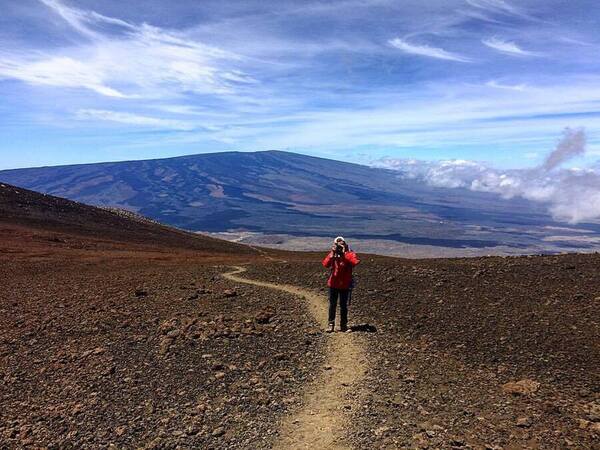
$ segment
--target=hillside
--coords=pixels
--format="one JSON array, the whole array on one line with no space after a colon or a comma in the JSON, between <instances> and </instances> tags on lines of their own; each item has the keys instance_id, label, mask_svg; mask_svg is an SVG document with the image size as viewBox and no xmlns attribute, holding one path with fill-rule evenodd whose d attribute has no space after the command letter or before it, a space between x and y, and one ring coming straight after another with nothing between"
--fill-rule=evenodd
<instances>
[{"instance_id":1,"label":"hillside","mask_svg":"<svg viewBox=\"0 0 600 450\"><path fill-rule=\"evenodd\" d=\"M576 228L554 222L546 213L543 206L518 199L506 200L495 195L462 189L437 188L399 177L397 172L286 152L269 151L252 153L225 152L154 160L93 164L0 171L0 181L93 205L123 208L167 224L190 230L215 232L237 230L292 236L329 236L331 231L367 241L366 248L379 249L382 245L367 245L378 238L413 246L477 249L492 253L495 247L507 253L522 252L550 252L594 249L593 238L600 229L596 224L582 224Z\"/></svg>"},{"instance_id":2,"label":"hillside","mask_svg":"<svg viewBox=\"0 0 600 450\"><path fill-rule=\"evenodd\" d=\"M76 237L81 245L89 244L93 241L97 248L99 242L135 244L150 249L154 248L183 249L216 253L230 253L255 254L256 252L249 247L186 232L170 227L144 220L142 218L90 206L58 197L43 194L5 184L0 184L0 222L2 226L1 232L5 239L12 236L12 241L19 245L19 240L24 238L24 230L37 230L37 237L48 240L55 245L64 244ZM48 235L43 238L40 233Z\"/></svg>"},{"instance_id":3,"label":"hillside","mask_svg":"<svg viewBox=\"0 0 600 450\"><path fill-rule=\"evenodd\" d=\"M142 220L5 185L0 187L0 376L0 447L5 448L258 448L462 448L485 449L524 448L596 448L600 433L600 344L598 255L564 255L540 257L407 260L364 255L355 272L356 284L350 311L353 333L322 333L326 316L325 271L319 262L323 254L267 252L198 236Z\"/></svg>"}]
</instances>

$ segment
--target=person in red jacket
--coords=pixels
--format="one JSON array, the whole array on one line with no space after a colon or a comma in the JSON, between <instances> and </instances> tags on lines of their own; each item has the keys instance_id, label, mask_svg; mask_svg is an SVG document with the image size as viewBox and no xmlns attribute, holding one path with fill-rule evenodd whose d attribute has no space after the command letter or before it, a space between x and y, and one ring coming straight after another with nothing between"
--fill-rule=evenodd
<instances>
[{"instance_id":1,"label":"person in red jacket","mask_svg":"<svg viewBox=\"0 0 600 450\"><path fill-rule=\"evenodd\" d=\"M348 331L347 323L348 321L348 301L350 290L352 286L352 271L354 266L358 265L360 261L356 254L349 249L348 245L343 237L339 236L334 239L334 244L329 252L322 262L323 266L327 268L331 268L331 273L327 283L329 287L329 302L328 325L327 332L333 332L335 327L335 320L338 298L339 296L340 310L340 331Z\"/></svg>"}]
</instances>

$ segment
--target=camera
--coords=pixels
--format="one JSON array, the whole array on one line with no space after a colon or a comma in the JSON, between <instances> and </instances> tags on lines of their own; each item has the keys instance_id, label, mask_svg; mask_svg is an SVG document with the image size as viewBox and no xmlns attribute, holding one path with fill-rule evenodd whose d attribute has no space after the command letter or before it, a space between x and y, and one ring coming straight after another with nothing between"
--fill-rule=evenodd
<instances>
[{"instance_id":1,"label":"camera","mask_svg":"<svg viewBox=\"0 0 600 450\"><path fill-rule=\"evenodd\" d=\"M345 250L344 246L340 244L336 244L335 253L336 255L341 256L344 254Z\"/></svg>"}]
</instances>

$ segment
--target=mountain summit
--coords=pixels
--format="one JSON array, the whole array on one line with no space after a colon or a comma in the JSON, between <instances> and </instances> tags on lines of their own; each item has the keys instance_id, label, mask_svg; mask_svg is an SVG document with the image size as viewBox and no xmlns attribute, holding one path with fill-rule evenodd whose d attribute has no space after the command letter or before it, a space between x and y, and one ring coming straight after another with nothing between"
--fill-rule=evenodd
<instances>
[{"instance_id":1,"label":"mountain summit","mask_svg":"<svg viewBox=\"0 0 600 450\"><path fill-rule=\"evenodd\" d=\"M385 238L407 243L455 247L490 247L505 245L519 248L537 243L550 234L545 227L556 224L544 211L543 207L520 199L505 200L493 194L435 187L399 176L398 172L338 161L279 151L233 152L202 154L164 159L103 163L0 171L0 180L11 184L93 205L123 208L171 225L194 231L217 231L240 230L310 236L327 236L334 229L356 238Z\"/></svg>"}]
</instances>

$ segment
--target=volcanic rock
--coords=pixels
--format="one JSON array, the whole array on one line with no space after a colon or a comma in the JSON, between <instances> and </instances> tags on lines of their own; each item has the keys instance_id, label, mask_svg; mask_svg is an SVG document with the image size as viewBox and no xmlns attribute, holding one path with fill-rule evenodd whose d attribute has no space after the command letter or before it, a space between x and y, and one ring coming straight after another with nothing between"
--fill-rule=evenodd
<instances>
[{"instance_id":1,"label":"volcanic rock","mask_svg":"<svg viewBox=\"0 0 600 450\"><path fill-rule=\"evenodd\" d=\"M506 393L514 395L530 395L536 392L540 388L540 383L530 379L524 379L514 382L508 382L502 386L502 390Z\"/></svg>"},{"instance_id":2,"label":"volcanic rock","mask_svg":"<svg viewBox=\"0 0 600 450\"><path fill-rule=\"evenodd\" d=\"M235 289L225 289L222 293L223 297L228 298L234 297L238 295Z\"/></svg>"}]
</instances>

